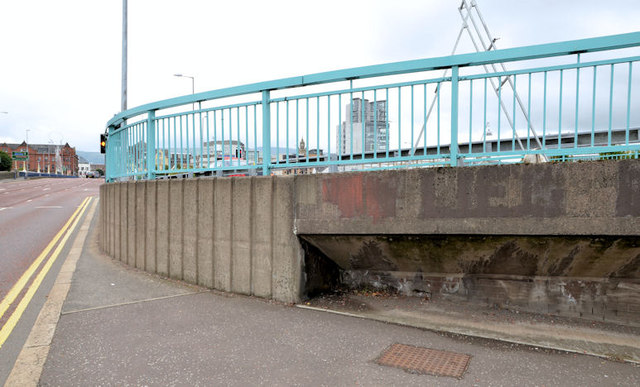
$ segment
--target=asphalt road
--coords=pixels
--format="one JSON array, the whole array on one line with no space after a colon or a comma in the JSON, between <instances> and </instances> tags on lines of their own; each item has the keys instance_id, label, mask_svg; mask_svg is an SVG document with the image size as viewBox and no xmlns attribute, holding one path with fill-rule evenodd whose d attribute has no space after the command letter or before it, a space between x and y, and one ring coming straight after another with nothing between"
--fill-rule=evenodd
<instances>
[{"instance_id":1,"label":"asphalt road","mask_svg":"<svg viewBox=\"0 0 640 387\"><path fill-rule=\"evenodd\" d=\"M98 196L99 187L103 180L95 179L66 179L0 180L0 302L6 300L10 291L41 253L43 252L87 196ZM4 313L0 303L0 342L4 340L2 335L8 335L5 342L0 344L0 383L1 385L11 369L18 354L44 301L59 267L60 262L55 262L44 278L39 287L13 329L6 329L7 323L33 283L40 270L45 267L44 262L37 270L15 300L8 305Z\"/></svg>"}]
</instances>

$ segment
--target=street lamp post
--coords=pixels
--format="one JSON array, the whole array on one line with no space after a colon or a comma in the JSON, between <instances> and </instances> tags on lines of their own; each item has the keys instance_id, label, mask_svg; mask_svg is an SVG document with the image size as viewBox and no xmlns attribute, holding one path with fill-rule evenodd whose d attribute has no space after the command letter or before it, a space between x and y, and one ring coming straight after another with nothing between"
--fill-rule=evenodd
<instances>
[{"instance_id":1,"label":"street lamp post","mask_svg":"<svg viewBox=\"0 0 640 387\"><path fill-rule=\"evenodd\" d=\"M192 87L192 94L195 94L195 78L192 76L190 76L178 73L173 75L177 77L189 78L191 79ZM195 104L196 103L192 104L192 108L195 112Z\"/></svg>"}]
</instances>

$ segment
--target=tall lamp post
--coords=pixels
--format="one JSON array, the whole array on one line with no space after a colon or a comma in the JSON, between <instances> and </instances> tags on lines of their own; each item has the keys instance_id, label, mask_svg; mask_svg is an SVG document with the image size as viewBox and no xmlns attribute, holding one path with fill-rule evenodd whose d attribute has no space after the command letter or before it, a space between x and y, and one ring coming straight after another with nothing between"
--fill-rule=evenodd
<instances>
[{"instance_id":1,"label":"tall lamp post","mask_svg":"<svg viewBox=\"0 0 640 387\"><path fill-rule=\"evenodd\" d=\"M179 74L174 74L175 77L191 78L192 88L192 94L195 94L195 78L192 76L190 76L178 73ZM192 110L196 111L195 110L195 102L192 106Z\"/></svg>"},{"instance_id":2,"label":"tall lamp post","mask_svg":"<svg viewBox=\"0 0 640 387\"><path fill-rule=\"evenodd\" d=\"M123 4L122 27L122 78L121 82L122 86L121 99L121 111L127 110L127 80L128 38L128 7L127 0L123 0Z\"/></svg>"}]
</instances>

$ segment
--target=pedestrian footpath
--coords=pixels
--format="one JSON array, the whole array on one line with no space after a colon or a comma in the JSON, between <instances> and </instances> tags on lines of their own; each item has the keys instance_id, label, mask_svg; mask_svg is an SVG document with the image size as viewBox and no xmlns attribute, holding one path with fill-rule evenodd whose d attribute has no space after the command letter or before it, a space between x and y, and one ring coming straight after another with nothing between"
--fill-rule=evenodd
<instances>
[{"instance_id":1,"label":"pedestrian footpath","mask_svg":"<svg viewBox=\"0 0 640 387\"><path fill-rule=\"evenodd\" d=\"M222 293L161 278L126 266L102 254L97 247L98 231L97 212L87 216L86 239L79 233L70 255L70 264L62 269L60 276L66 276L69 287L52 333L45 360L39 368L19 359L6 385L80 386L93 385L312 385L404 385L462 386L481 385L640 385L640 369L637 365L586 355L463 335L440 332L346 314L327 313L321 305L308 309L256 298ZM379 364L382 355L395 344L469 356L460 378L417 373Z\"/></svg>"}]
</instances>

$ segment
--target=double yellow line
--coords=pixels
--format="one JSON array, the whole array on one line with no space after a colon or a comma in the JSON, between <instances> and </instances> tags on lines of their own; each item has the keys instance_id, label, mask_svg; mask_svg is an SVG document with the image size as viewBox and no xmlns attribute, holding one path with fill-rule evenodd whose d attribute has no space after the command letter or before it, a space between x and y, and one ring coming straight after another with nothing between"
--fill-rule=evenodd
<instances>
[{"instance_id":1,"label":"double yellow line","mask_svg":"<svg viewBox=\"0 0 640 387\"><path fill-rule=\"evenodd\" d=\"M0 329L0 349L13 330L38 289L40 285L61 252L70 236L74 231L79 221L92 199L91 197L87 197L76 210L60 230L49 243L39 256L23 274L0 303L0 319L14 302L18 296L22 292L29 281L46 257L49 256L49 258L35 278L11 315ZM49 254L54 247L56 248L50 256Z\"/></svg>"}]
</instances>

